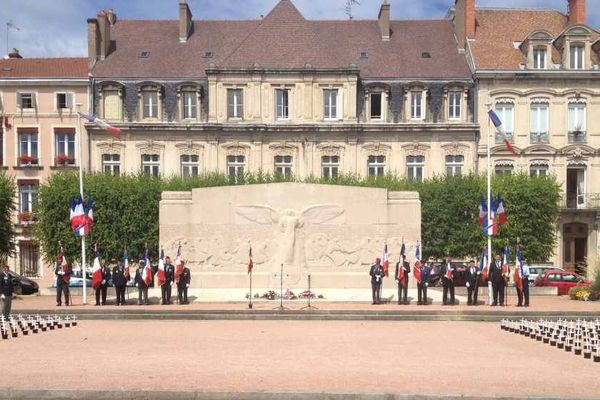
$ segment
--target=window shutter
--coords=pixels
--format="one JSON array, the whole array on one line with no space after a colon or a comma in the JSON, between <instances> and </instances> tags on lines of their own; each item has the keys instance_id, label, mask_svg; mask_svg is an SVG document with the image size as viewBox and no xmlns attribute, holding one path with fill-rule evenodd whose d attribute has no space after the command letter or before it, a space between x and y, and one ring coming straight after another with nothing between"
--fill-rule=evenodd
<instances>
[{"instance_id":1,"label":"window shutter","mask_svg":"<svg viewBox=\"0 0 600 400\"><path fill-rule=\"evenodd\" d=\"M73 93L66 93L66 108L72 109L73 107Z\"/></svg>"},{"instance_id":2,"label":"window shutter","mask_svg":"<svg viewBox=\"0 0 600 400\"><path fill-rule=\"evenodd\" d=\"M19 91L17 94L17 104L18 108L22 108L22 95Z\"/></svg>"},{"instance_id":3,"label":"window shutter","mask_svg":"<svg viewBox=\"0 0 600 400\"><path fill-rule=\"evenodd\" d=\"M31 93L31 96L32 108L37 108L36 95L36 93Z\"/></svg>"},{"instance_id":4,"label":"window shutter","mask_svg":"<svg viewBox=\"0 0 600 400\"><path fill-rule=\"evenodd\" d=\"M234 91L231 89L230 88L227 92L228 111L228 115L229 117L233 117L235 112L234 107L234 101L233 99L234 95Z\"/></svg>"}]
</instances>

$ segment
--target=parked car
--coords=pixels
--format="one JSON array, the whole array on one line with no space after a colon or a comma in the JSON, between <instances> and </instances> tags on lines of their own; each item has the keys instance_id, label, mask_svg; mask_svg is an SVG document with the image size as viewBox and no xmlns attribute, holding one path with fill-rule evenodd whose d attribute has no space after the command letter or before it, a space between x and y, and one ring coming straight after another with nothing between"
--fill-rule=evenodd
<instances>
[{"instance_id":1,"label":"parked car","mask_svg":"<svg viewBox=\"0 0 600 400\"><path fill-rule=\"evenodd\" d=\"M69 287L82 287L83 285L83 281L82 274L80 270L74 270L71 276L71 278L69 282ZM86 274L87 277L86 282L86 286L89 287L92 285L91 272L88 271ZM53 287L56 287L56 280L55 278L53 285Z\"/></svg>"},{"instance_id":2,"label":"parked car","mask_svg":"<svg viewBox=\"0 0 600 400\"><path fill-rule=\"evenodd\" d=\"M548 265L530 265L529 268L530 271L529 280L530 283L534 283L536 279L539 275L543 275L544 271L551 270L564 270L564 269L556 266Z\"/></svg>"},{"instance_id":3,"label":"parked car","mask_svg":"<svg viewBox=\"0 0 600 400\"><path fill-rule=\"evenodd\" d=\"M455 287L462 286L466 286L465 272L468 266L462 263L451 263L451 265L455 267L454 282ZM442 286L441 271L442 265L439 264L432 267L429 278L429 282L430 286Z\"/></svg>"},{"instance_id":4,"label":"parked car","mask_svg":"<svg viewBox=\"0 0 600 400\"><path fill-rule=\"evenodd\" d=\"M586 285L591 284L591 281L587 280L582 276L574 272L554 269L555 270L547 270L537 277L534 283L534 286L539 287L549 286L558 288L558 295L564 295L568 294L569 289L575 286Z\"/></svg>"},{"instance_id":5,"label":"parked car","mask_svg":"<svg viewBox=\"0 0 600 400\"><path fill-rule=\"evenodd\" d=\"M11 275L14 292L15 294L24 295L29 295L38 293L39 289L39 285L34 281L28 278L22 276L10 270L9 274Z\"/></svg>"}]
</instances>

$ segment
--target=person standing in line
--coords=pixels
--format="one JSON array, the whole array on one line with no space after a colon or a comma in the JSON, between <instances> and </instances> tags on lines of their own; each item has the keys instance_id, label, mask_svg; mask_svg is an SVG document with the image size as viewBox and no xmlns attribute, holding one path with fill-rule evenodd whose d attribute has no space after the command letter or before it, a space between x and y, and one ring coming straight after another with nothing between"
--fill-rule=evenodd
<instances>
[{"instance_id":1,"label":"person standing in line","mask_svg":"<svg viewBox=\"0 0 600 400\"><path fill-rule=\"evenodd\" d=\"M64 292L65 304L67 306L69 306L70 300L70 292L69 288L70 280L72 273L72 269L70 265L62 263L63 258L59 257L59 258L54 271L56 278L56 298L57 306L62 306L62 295Z\"/></svg>"},{"instance_id":2,"label":"person standing in line","mask_svg":"<svg viewBox=\"0 0 600 400\"><path fill-rule=\"evenodd\" d=\"M14 291L12 283L12 277L10 273L10 267L6 264L4 264L2 273L0 277L0 311L2 315L6 318L10 316Z\"/></svg>"},{"instance_id":3,"label":"person standing in line","mask_svg":"<svg viewBox=\"0 0 600 400\"><path fill-rule=\"evenodd\" d=\"M111 272L109 266L107 266L105 261L103 258L101 261L101 283L95 291L96 302L95 305L97 306L102 305L106 305L107 291L109 283L111 276Z\"/></svg>"},{"instance_id":4,"label":"person standing in line","mask_svg":"<svg viewBox=\"0 0 600 400\"><path fill-rule=\"evenodd\" d=\"M493 297L493 301L491 306L497 306L498 302L502 307L504 304L504 293L505 279L503 275L502 263L500 255L496 255L494 260L491 264L489 269L488 280L492 283Z\"/></svg>"},{"instance_id":5,"label":"person standing in line","mask_svg":"<svg viewBox=\"0 0 600 400\"><path fill-rule=\"evenodd\" d=\"M189 304L188 299L188 289L190 285L191 281L191 276L190 269L186 267L184 261L181 261L181 264L183 267L179 276L179 280L177 283L178 296L178 300L179 304Z\"/></svg>"},{"instance_id":6,"label":"person standing in line","mask_svg":"<svg viewBox=\"0 0 600 400\"><path fill-rule=\"evenodd\" d=\"M116 304L117 306L126 304L125 299L125 292L127 281L125 275L125 271L124 266L121 260L119 259L116 266L113 268L112 275L112 280L115 288L116 298Z\"/></svg>"},{"instance_id":7,"label":"person standing in line","mask_svg":"<svg viewBox=\"0 0 600 400\"><path fill-rule=\"evenodd\" d=\"M135 284L138 289L138 305L149 305L148 298L148 286L145 280L145 274L148 273L146 269L146 260L139 260L139 266L136 271L135 278Z\"/></svg>"},{"instance_id":8,"label":"person standing in line","mask_svg":"<svg viewBox=\"0 0 600 400\"><path fill-rule=\"evenodd\" d=\"M478 302L478 296L479 278L481 271L476 266L474 260L471 260L468 267L466 271L466 284L468 295L468 301L467 305L472 305L476 306Z\"/></svg>"},{"instance_id":9,"label":"person standing in line","mask_svg":"<svg viewBox=\"0 0 600 400\"><path fill-rule=\"evenodd\" d=\"M446 257L445 262L440 269L442 277L443 291L443 305L455 305L455 297L454 276L456 273L456 269L451 263L450 257ZM450 300L448 300L448 294L450 294Z\"/></svg>"},{"instance_id":10,"label":"person standing in line","mask_svg":"<svg viewBox=\"0 0 600 400\"><path fill-rule=\"evenodd\" d=\"M371 277L372 295L372 305L381 304L380 293L381 286L382 284L384 271L381 265L381 258L376 258L375 264L372 265L369 273Z\"/></svg>"},{"instance_id":11,"label":"person standing in line","mask_svg":"<svg viewBox=\"0 0 600 400\"><path fill-rule=\"evenodd\" d=\"M521 268L521 273L523 289L524 302L523 306L525 307L529 307L529 280L530 270L527 259L523 259L523 262Z\"/></svg>"},{"instance_id":12,"label":"person standing in line","mask_svg":"<svg viewBox=\"0 0 600 400\"><path fill-rule=\"evenodd\" d=\"M164 269L165 277L165 281L161 288L161 293L162 297L161 304L166 305L171 304L171 297L172 287L174 280L174 267L171 263L171 259L167 256L165 259Z\"/></svg>"},{"instance_id":13,"label":"person standing in line","mask_svg":"<svg viewBox=\"0 0 600 400\"><path fill-rule=\"evenodd\" d=\"M396 281L398 285L398 305L403 304L407 305L408 303L407 295L410 270L410 265L403 253L401 260L396 264L396 269L395 273Z\"/></svg>"}]
</instances>

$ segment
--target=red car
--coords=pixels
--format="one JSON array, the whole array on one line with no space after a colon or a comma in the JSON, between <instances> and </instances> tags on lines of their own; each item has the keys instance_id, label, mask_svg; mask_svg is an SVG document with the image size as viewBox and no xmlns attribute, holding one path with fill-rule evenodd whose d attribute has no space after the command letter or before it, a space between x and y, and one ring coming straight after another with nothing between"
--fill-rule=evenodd
<instances>
[{"instance_id":1,"label":"red car","mask_svg":"<svg viewBox=\"0 0 600 400\"><path fill-rule=\"evenodd\" d=\"M543 274L538 276L534 282L534 286L549 286L558 288L558 295L564 295L568 294L569 289L575 286L586 285L591 284L591 281L586 280L585 277L571 271L559 270L547 270L543 272Z\"/></svg>"}]
</instances>

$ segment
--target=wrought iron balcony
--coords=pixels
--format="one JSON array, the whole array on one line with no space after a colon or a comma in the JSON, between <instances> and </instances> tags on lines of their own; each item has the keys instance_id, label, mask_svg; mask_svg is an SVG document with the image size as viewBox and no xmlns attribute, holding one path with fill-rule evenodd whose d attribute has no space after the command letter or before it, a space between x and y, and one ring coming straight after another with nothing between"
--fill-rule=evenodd
<instances>
[{"instance_id":1,"label":"wrought iron balcony","mask_svg":"<svg viewBox=\"0 0 600 400\"><path fill-rule=\"evenodd\" d=\"M572 131L568 132L568 142L571 143L586 143L586 131Z\"/></svg>"},{"instance_id":2,"label":"wrought iron balcony","mask_svg":"<svg viewBox=\"0 0 600 400\"><path fill-rule=\"evenodd\" d=\"M561 208L574 209L600 209L600 193L588 193L584 194L570 193L562 193Z\"/></svg>"},{"instance_id":3,"label":"wrought iron balcony","mask_svg":"<svg viewBox=\"0 0 600 400\"><path fill-rule=\"evenodd\" d=\"M495 138L495 142L496 144L500 144L504 143L504 139L503 135L497 132L496 131ZM506 135L510 142L510 143L514 143L514 136L513 132L506 132Z\"/></svg>"},{"instance_id":4,"label":"wrought iron balcony","mask_svg":"<svg viewBox=\"0 0 600 400\"><path fill-rule=\"evenodd\" d=\"M548 132L531 132L530 135L530 141L532 144L539 143L549 143L549 136Z\"/></svg>"}]
</instances>

